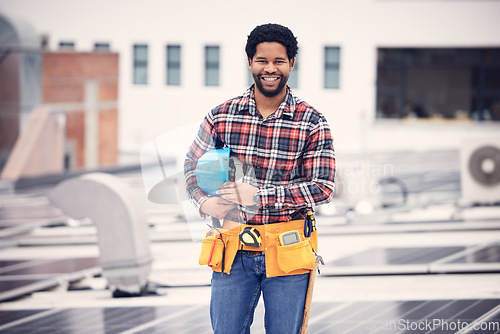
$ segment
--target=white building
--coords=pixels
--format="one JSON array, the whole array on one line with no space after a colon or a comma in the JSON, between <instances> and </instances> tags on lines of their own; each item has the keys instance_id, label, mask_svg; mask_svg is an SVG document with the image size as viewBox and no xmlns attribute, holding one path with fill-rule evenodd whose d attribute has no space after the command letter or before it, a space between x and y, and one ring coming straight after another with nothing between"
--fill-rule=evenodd
<instances>
[{"instance_id":1,"label":"white building","mask_svg":"<svg viewBox=\"0 0 500 334\"><path fill-rule=\"evenodd\" d=\"M0 13L30 22L38 33L48 37L48 48L54 50L72 43L76 51L91 51L98 44L109 45L111 50L120 54L120 132L119 145L122 151L135 153L151 139L167 131L192 123L198 123L211 108L243 92L250 83L244 48L247 35L256 25L273 22L289 26L298 38L299 50L296 94L323 112L331 124L337 152L350 152L448 148L458 148L463 135L474 133L483 134L499 132L500 123L492 121L472 121L466 118L476 107L489 108L488 116L500 101L500 19L500 2L481 0L343 0L296 1L275 2L259 0L246 2L224 0L208 1L122 0L118 1L0 0ZM481 79L482 52L487 49L491 51L493 59L486 68L487 80ZM218 79L215 85L206 86L205 73L208 66ZM411 55L395 67L383 60L401 56L405 52ZM418 119L412 116L420 103L431 118ZM173 74L179 71L179 77L170 80L180 85L167 84L167 61ZM215 61L207 65L206 54L211 51ZM376 116L380 114L396 116L390 119ZM446 50L433 53L436 48L462 50ZM391 92L391 74L395 82ZM444 121L440 114L452 118ZM447 63L455 65L443 70ZM172 55L167 57L167 45ZM476 59L465 65L470 57ZM378 62L380 72L377 85ZM412 50L402 52L401 47ZM410 117L400 118L409 112ZM325 89L325 79L330 87Z\"/></svg>"}]
</instances>

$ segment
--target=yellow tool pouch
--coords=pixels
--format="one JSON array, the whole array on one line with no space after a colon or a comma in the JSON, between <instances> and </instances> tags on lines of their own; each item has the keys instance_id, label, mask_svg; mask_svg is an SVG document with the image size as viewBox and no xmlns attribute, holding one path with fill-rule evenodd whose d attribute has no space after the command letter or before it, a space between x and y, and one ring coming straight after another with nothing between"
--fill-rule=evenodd
<instances>
[{"instance_id":1,"label":"yellow tool pouch","mask_svg":"<svg viewBox=\"0 0 500 334\"><path fill-rule=\"evenodd\" d=\"M210 236L204 238L202 242L202 247L198 261L200 265L207 265L215 271L222 272L229 274L235 257L238 249L239 242L238 233L239 231L230 230Z\"/></svg>"},{"instance_id":2,"label":"yellow tool pouch","mask_svg":"<svg viewBox=\"0 0 500 334\"><path fill-rule=\"evenodd\" d=\"M315 261L315 255L314 253L317 249L317 231L313 231L310 238L305 238L302 230L304 225L298 224L294 222L271 224L267 225L267 236L265 236L267 246L265 250L266 268L266 273L267 277L294 275L308 273L313 268ZM286 246L279 245L279 234L293 230L298 230L302 242ZM316 246L313 252L313 243L315 240Z\"/></svg>"},{"instance_id":3,"label":"yellow tool pouch","mask_svg":"<svg viewBox=\"0 0 500 334\"><path fill-rule=\"evenodd\" d=\"M278 245L277 250L277 263L280 269L287 274L295 270L302 269L306 269L310 270L314 266L315 260L315 256L312 251L310 243L307 239L298 243L286 246Z\"/></svg>"}]
</instances>

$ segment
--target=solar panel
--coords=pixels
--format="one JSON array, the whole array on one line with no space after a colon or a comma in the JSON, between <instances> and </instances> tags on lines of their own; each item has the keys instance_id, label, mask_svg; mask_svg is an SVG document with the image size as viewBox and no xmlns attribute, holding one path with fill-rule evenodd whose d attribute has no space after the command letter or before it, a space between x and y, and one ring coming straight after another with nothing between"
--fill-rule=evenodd
<instances>
[{"instance_id":1,"label":"solar panel","mask_svg":"<svg viewBox=\"0 0 500 334\"><path fill-rule=\"evenodd\" d=\"M32 194L18 194L16 195L9 195L0 197L0 237L9 237L29 232L37 227L62 225L66 224L67 218L59 209L50 204L45 196L39 196Z\"/></svg>"},{"instance_id":2,"label":"solar panel","mask_svg":"<svg viewBox=\"0 0 500 334\"><path fill-rule=\"evenodd\" d=\"M9 332L50 333L142 333L206 333L211 331L210 327L208 306L178 305L174 306L146 307L75 308L56 310L46 316L23 322L19 320L32 315L33 311L26 310L14 311L0 311L0 319L5 319L4 325L0 329L9 329ZM346 303L339 309L339 303L313 303L309 328L310 333L400 333L420 323L433 322L425 327L434 329L449 326L453 323L474 321L498 306L500 300L438 300L436 301L382 301ZM257 316L251 333L258 333L262 325L262 318ZM338 309L324 317L320 316L332 309ZM494 315L492 319L496 319L499 315ZM427 333L423 330L416 333ZM434 319L441 321L435 323ZM8 325L14 323L13 327Z\"/></svg>"},{"instance_id":3,"label":"solar panel","mask_svg":"<svg viewBox=\"0 0 500 334\"><path fill-rule=\"evenodd\" d=\"M200 306L186 305L174 305L158 307L121 307L99 308L73 308L60 310L43 317L19 323L20 316L14 313L27 311L0 311L0 319L4 319L3 312L9 312L7 320L16 318L17 322L7 322L0 326L0 330L7 330L12 333L72 333L76 334L85 333L104 333L108 334L133 332L134 333L181 333L186 329L197 328L201 331L191 333L205 333L210 332L210 323L208 319L208 310ZM11 327L9 323L15 324Z\"/></svg>"},{"instance_id":4,"label":"solar panel","mask_svg":"<svg viewBox=\"0 0 500 334\"><path fill-rule=\"evenodd\" d=\"M322 274L329 275L351 275L384 274L422 274L429 273L429 265L434 262L460 252L464 251L467 247L463 246L456 246L454 247L401 247L373 248L329 262L321 269Z\"/></svg>"},{"instance_id":5,"label":"solar panel","mask_svg":"<svg viewBox=\"0 0 500 334\"><path fill-rule=\"evenodd\" d=\"M35 314L39 314L45 310L5 310L1 312L0 313L0 325L3 324L7 324L16 322L21 319L25 319L30 317Z\"/></svg>"},{"instance_id":6,"label":"solar panel","mask_svg":"<svg viewBox=\"0 0 500 334\"><path fill-rule=\"evenodd\" d=\"M447 263L500 263L500 245L490 245L478 250L471 254L465 255Z\"/></svg>"},{"instance_id":7,"label":"solar panel","mask_svg":"<svg viewBox=\"0 0 500 334\"><path fill-rule=\"evenodd\" d=\"M447 261L440 261L430 264L430 272L436 273L471 272L500 272L500 244L496 243L478 246L470 250L457 254L457 256L451 256Z\"/></svg>"},{"instance_id":8,"label":"solar panel","mask_svg":"<svg viewBox=\"0 0 500 334\"><path fill-rule=\"evenodd\" d=\"M63 217L61 210L52 206L19 206L17 207L4 207L0 208L0 220L9 220L18 219L21 217L24 219L39 219L40 217L49 218L58 218Z\"/></svg>"},{"instance_id":9,"label":"solar panel","mask_svg":"<svg viewBox=\"0 0 500 334\"><path fill-rule=\"evenodd\" d=\"M37 263L31 266L19 269L4 271L1 275L26 275L49 274L64 274L76 272L98 266L98 260L95 258L72 258L68 259L61 259L44 261L41 263Z\"/></svg>"},{"instance_id":10,"label":"solar panel","mask_svg":"<svg viewBox=\"0 0 500 334\"><path fill-rule=\"evenodd\" d=\"M20 297L37 291L41 291L58 286L60 282L54 278L32 279L10 279L0 278L0 301L6 301Z\"/></svg>"},{"instance_id":11,"label":"solar panel","mask_svg":"<svg viewBox=\"0 0 500 334\"><path fill-rule=\"evenodd\" d=\"M39 282L48 281L45 279L6 279L2 278L1 280L0 278L0 294L2 294L9 291L15 290L32 285L36 283L41 283ZM55 280L52 280L52 282L47 284L47 286L42 288L43 289L57 285Z\"/></svg>"},{"instance_id":12,"label":"solar panel","mask_svg":"<svg viewBox=\"0 0 500 334\"><path fill-rule=\"evenodd\" d=\"M373 248L332 262L332 265L339 266L366 265L380 265L382 266L389 265L426 264L463 250L466 247L396 247L392 248Z\"/></svg>"},{"instance_id":13,"label":"solar panel","mask_svg":"<svg viewBox=\"0 0 500 334\"><path fill-rule=\"evenodd\" d=\"M309 333L340 333L347 334L370 333L456 333L458 327L480 318L497 307L500 303L499 299L489 299L483 300L472 299L466 300L399 301L389 302L358 302L350 304L343 308L324 317L319 320L314 320L324 313L328 313L328 309L333 306L329 303L313 303L309 328ZM497 319L500 315L496 312L490 320ZM496 331L484 331L483 333L495 333Z\"/></svg>"},{"instance_id":14,"label":"solar panel","mask_svg":"<svg viewBox=\"0 0 500 334\"><path fill-rule=\"evenodd\" d=\"M39 260L28 261L28 260L1 261L6 265L0 269L0 301L8 300L39 291L54 287L64 282L83 278L87 274L97 274L100 270L97 258L90 257L87 258L53 259Z\"/></svg>"},{"instance_id":15,"label":"solar panel","mask_svg":"<svg viewBox=\"0 0 500 334\"><path fill-rule=\"evenodd\" d=\"M1 271L7 267L8 267L22 263L27 262L27 260L0 260L0 271Z\"/></svg>"},{"instance_id":16,"label":"solar panel","mask_svg":"<svg viewBox=\"0 0 500 334\"><path fill-rule=\"evenodd\" d=\"M25 259L21 260L17 260L11 261L8 260L4 261L5 265L6 266L0 267L0 277L6 275L10 275L7 273L12 272L12 271L35 266L38 266L47 262L51 260L30 260Z\"/></svg>"}]
</instances>

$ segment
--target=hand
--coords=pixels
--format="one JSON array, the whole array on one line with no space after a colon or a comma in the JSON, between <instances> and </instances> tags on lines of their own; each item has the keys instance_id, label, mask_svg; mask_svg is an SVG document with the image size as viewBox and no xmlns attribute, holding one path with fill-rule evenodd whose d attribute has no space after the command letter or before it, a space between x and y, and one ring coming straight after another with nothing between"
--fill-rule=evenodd
<instances>
[{"instance_id":1,"label":"hand","mask_svg":"<svg viewBox=\"0 0 500 334\"><path fill-rule=\"evenodd\" d=\"M203 203L200 209L202 213L209 215L218 219L223 219L230 211L236 207L236 204L230 202L222 198L218 197L211 197Z\"/></svg>"},{"instance_id":2,"label":"hand","mask_svg":"<svg viewBox=\"0 0 500 334\"><path fill-rule=\"evenodd\" d=\"M257 192L260 189L258 188L246 183L227 182L222 185L220 190L217 191L217 194L221 195L222 198L232 203L236 203L244 206L248 206L255 205L254 196Z\"/></svg>"}]
</instances>

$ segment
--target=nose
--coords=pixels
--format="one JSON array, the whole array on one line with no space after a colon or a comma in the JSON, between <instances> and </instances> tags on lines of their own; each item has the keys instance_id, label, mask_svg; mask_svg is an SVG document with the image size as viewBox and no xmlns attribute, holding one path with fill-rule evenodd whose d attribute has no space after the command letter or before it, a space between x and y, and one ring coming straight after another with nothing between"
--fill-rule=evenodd
<instances>
[{"instance_id":1,"label":"nose","mask_svg":"<svg viewBox=\"0 0 500 334\"><path fill-rule=\"evenodd\" d=\"M274 73L276 71L276 67L274 63L272 62L270 62L264 67L264 71L268 73Z\"/></svg>"}]
</instances>

